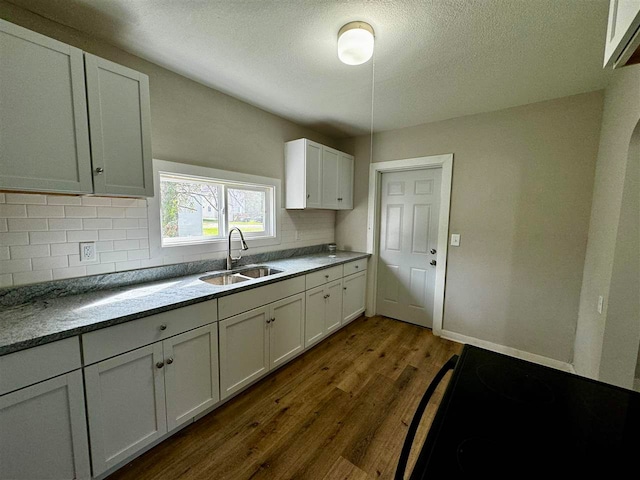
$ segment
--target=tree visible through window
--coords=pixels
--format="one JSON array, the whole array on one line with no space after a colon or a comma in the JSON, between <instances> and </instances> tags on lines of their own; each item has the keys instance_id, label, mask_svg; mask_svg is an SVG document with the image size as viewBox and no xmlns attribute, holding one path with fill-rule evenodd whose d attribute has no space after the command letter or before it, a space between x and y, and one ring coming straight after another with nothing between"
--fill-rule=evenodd
<instances>
[{"instance_id":1,"label":"tree visible through window","mask_svg":"<svg viewBox=\"0 0 640 480\"><path fill-rule=\"evenodd\" d=\"M271 207L273 203L274 189L270 186L230 183L194 177L188 177L172 174L160 173L160 205L162 238L163 244L179 244L210 241L224 237L230 228L239 227L246 236L270 236L275 234L271 230Z\"/></svg>"}]
</instances>

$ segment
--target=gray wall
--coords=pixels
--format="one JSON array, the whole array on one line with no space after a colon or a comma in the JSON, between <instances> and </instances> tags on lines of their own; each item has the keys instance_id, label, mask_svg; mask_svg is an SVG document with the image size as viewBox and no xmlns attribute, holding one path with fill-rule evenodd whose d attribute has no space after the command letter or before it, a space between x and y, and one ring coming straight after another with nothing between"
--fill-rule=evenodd
<instances>
[{"instance_id":1,"label":"gray wall","mask_svg":"<svg viewBox=\"0 0 640 480\"><path fill-rule=\"evenodd\" d=\"M373 162L449 153L454 154L450 231L462 234L460 247L449 248L443 329L567 362L572 360L589 220L603 103L603 92L593 92L550 101L375 134ZM356 156L356 210L337 216L336 241L340 246L366 247L366 176L368 171L369 137L361 137L350 141Z\"/></svg>"},{"instance_id":2,"label":"gray wall","mask_svg":"<svg viewBox=\"0 0 640 480\"><path fill-rule=\"evenodd\" d=\"M284 141L305 137L335 147L334 140L207 87L75 30L51 21L8 3L0 0L0 17L6 20L149 75L150 85L152 124L152 150L155 158L284 179Z\"/></svg>"},{"instance_id":3,"label":"gray wall","mask_svg":"<svg viewBox=\"0 0 640 480\"><path fill-rule=\"evenodd\" d=\"M609 343L608 351L613 357L603 358L603 343L610 305L614 295L611 291L616 245L621 218L623 191L629 163L629 150L632 133L640 120L640 65L619 69L605 92L604 108L595 180L588 242L581 293L578 326L576 334L574 363L577 373L598 379L602 362L612 366L608 370L610 374L615 367L616 342ZM596 307L599 294L605 298L603 314L598 314ZM615 328L608 334L625 336L624 330L615 334ZM626 261L637 260L638 252ZM613 376L606 376L610 381L614 381ZM639 208L636 204L636 217Z\"/></svg>"}]
</instances>

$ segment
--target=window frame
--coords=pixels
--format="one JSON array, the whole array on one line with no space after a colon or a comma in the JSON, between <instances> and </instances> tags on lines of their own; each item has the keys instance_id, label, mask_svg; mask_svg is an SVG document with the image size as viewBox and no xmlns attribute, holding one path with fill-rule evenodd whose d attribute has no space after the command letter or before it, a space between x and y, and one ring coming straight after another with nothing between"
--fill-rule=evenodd
<instances>
[{"instance_id":1,"label":"window frame","mask_svg":"<svg viewBox=\"0 0 640 480\"><path fill-rule=\"evenodd\" d=\"M149 213L149 244L151 257L184 257L180 259L176 258L176 262L190 260L219 257L219 255L206 255L226 250L229 225L227 217L228 188L235 188L268 192L273 188L273 201L270 195L265 195L265 229L268 235L262 235L251 232L244 233L249 248L255 248L281 244L281 238L279 229L281 213L281 179L246 174L155 159L153 159L153 175L155 195L148 199ZM224 208L219 224L224 233L216 237L197 237L193 240L176 241L167 243L163 241L162 235L160 193L160 173L194 180L219 184ZM239 248L238 235L233 236L232 249ZM164 263L174 263L165 259ZM266 225L269 217L270 225Z\"/></svg>"}]
</instances>

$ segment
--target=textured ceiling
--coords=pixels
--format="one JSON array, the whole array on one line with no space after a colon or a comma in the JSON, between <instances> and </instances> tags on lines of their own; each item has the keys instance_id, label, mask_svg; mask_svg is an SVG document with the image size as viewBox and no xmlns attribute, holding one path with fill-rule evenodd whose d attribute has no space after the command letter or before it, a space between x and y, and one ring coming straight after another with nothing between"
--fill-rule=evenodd
<instances>
[{"instance_id":1,"label":"textured ceiling","mask_svg":"<svg viewBox=\"0 0 640 480\"><path fill-rule=\"evenodd\" d=\"M9 0L15 4L106 41L129 52L278 115L337 137L366 133L370 125L372 61L357 67L340 64L336 54L337 32L342 25L355 19L369 22L376 31L375 71L375 130L385 130L545 100L603 88L610 72L601 70L609 0L379 0L373 1L299 0Z\"/></svg>"}]
</instances>

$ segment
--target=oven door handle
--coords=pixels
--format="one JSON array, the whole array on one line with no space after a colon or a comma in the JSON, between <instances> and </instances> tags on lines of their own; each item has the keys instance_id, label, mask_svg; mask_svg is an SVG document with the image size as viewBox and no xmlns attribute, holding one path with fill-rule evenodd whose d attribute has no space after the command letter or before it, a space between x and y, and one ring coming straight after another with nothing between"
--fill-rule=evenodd
<instances>
[{"instance_id":1,"label":"oven door handle","mask_svg":"<svg viewBox=\"0 0 640 480\"><path fill-rule=\"evenodd\" d=\"M401 452L395 475L393 480L404 480L404 477L408 460L418 427L428 404L435 390L442 380L448 371L454 369L458 360L458 355L453 355L437 373L423 396L418 406L408 430Z\"/></svg>"}]
</instances>

